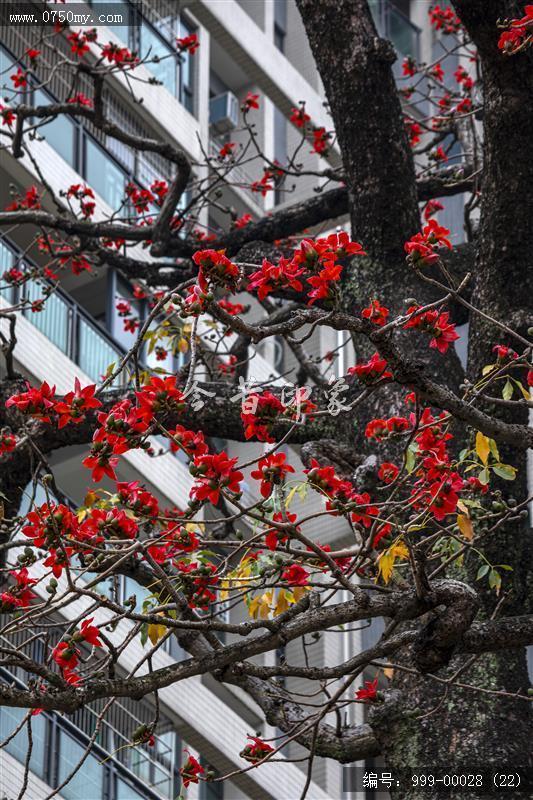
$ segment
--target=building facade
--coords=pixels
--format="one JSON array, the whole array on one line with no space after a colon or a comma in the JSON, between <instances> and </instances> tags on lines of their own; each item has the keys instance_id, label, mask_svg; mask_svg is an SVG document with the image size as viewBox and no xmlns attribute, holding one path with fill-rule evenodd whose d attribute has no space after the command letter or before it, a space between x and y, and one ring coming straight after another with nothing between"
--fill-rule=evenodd
<instances>
[{"instance_id":1,"label":"building facade","mask_svg":"<svg viewBox=\"0 0 533 800\"><path fill-rule=\"evenodd\" d=\"M128 22L99 32L100 40L125 44L142 54L158 55L160 62L138 68L146 83L132 94L126 81L117 76L106 99L109 116L132 134L165 139L184 149L192 160L197 180L207 177L205 154L215 155L229 139L238 143L244 136L239 108L249 91L261 95L260 108L254 117L255 131L262 153L283 164L302 136L288 119L302 100L315 125L331 128L321 84L294 0L150 0L134 6L126 0L114 0L113 9L121 8ZM58 786L57 798L89 800L173 800L180 792L179 770L186 747L220 775L243 765L238 755L248 734L274 735L249 697L208 677L197 677L161 691L162 711L154 748L128 746L133 730L151 717L149 702L117 701L98 729L99 707L87 708L70 717L45 713L34 718L29 782L24 796L30 800L43 800ZM141 320L148 312L145 302L134 297L133 288L113 268L101 268L98 273L67 277L48 299L43 313L23 313L17 323L16 367L33 382L50 381L60 394L71 389L77 376L83 385L97 381L134 341L116 311L117 299L130 302ZM95 191L98 208L110 212L121 204L126 184L132 181L141 187L172 174L171 164L153 154L133 151L78 119L61 116L42 126L30 147L32 158L15 159L5 150L0 151L0 208L9 204L11 192L44 180L57 193L68 185L86 182ZM222 205L255 218L311 195L318 179L311 175L279 185L263 197L249 187L263 175L256 160L237 167L223 188L218 206L203 211L196 223L209 233L226 227L228 221ZM296 762L270 766L238 775L225 784L190 785L187 800L270 800L299 798L306 765ZM399 54L430 61L437 45L428 25L426 0L371 0L379 30L392 40ZM165 504L179 507L188 495L192 479L182 459L168 452L153 460L141 451L127 452L118 471L120 480L139 480ZM28 737L23 729L0 752L0 795L14 799L21 789ZM53 465L58 485L76 503L82 502L87 485L78 465L84 448L70 447L54 454ZM305 657L319 664L327 655L337 662L360 649L375 632L362 631L345 638L326 635L307 644ZM31 44L32 30L6 25L0 31L0 83L4 84ZM257 381L290 375L297 365L291 353L270 343L255 355L250 370ZM335 763L316 758L309 800L343 798L341 768ZM29 268L40 259L21 230L0 241L0 273L22 262ZM37 75L27 88L27 101L36 104L62 99L67 89L59 75L40 88ZM322 516L315 533L322 544L342 545L349 532ZM311 356L337 349L344 342L325 329L313 336L308 345ZM17 709L0 709L0 739L8 738L23 716ZM174 40L196 32L200 46L196 53L176 60ZM101 589L123 599L135 594L142 598L143 589L125 582ZM318 170L328 163L305 147L299 158L306 170ZM156 667L183 657L177 646L156 655ZM42 296L42 284L29 281L20 291L32 302ZM138 660L143 648L134 643L120 666L126 671ZM305 663L301 643L290 643L288 656L292 664ZM71 782L64 783L93 738L94 747ZM180 356L169 355L162 365L172 372L180 366ZM343 376L346 365L340 357L330 371ZM16 291L0 298L0 307L20 298ZM320 503L319 497L306 499L306 513ZM339 152L333 147L328 157L331 164L339 164ZM290 745L287 757L298 758L300 748ZM153 354L142 354L149 368L156 365ZM292 688L305 692L305 681L294 681ZM262 444L247 444L247 458L254 446L260 454ZM240 455L240 446L231 444L232 455ZM135 93L143 96L142 106L135 103ZM114 634L119 638L127 632L119 628ZM20 682L21 675L3 676ZM154 76L162 85L149 83Z\"/></svg>"}]
</instances>

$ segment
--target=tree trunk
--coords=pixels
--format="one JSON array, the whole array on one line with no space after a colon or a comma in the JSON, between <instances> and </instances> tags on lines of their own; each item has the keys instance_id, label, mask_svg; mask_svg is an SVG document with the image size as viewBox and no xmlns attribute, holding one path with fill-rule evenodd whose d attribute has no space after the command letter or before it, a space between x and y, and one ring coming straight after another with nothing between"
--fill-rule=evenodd
<instances>
[{"instance_id":1,"label":"tree trunk","mask_svg":"<svg viewBox=\"0 0 533 800\"><path fill-rule=\"evenodd\" d=\"M403 124L401 107L392 72L391 48L377 36L366 1L332 3L327 0L297 0L330 105L347 178L353 237L363 242L370 259L357 262L344 287L344 304L354 307L375 296L394 309L410 294L423 303L430 293L405 266L403 244L419 227L413 163ZM473 305L516 328L523 318L516 313L533 295L531 200L533 162L527 152L533 137L531 57L522 55L508 60L497 50L497 18L513 17L514 3L463 1L454 4L480 51L484 78L486 163ZM488 767L492 763L504 767L527 765L525 748L531 734L530 705L524 701L445 686L431 678L398 672L395 679L394 699L375 709L369 718L389 769L447 773ZM531 560L531 532L525 522L502 529L484 551L493 564L509 564L514 571L504 573L504 592L509 592L497 615L525 613ZM460 682L513 693L529 686L524 648L481 656L459 677ZM495 328L476 315L470 319L469 374L477 378L485 364L494 362L491 345L504 341ZM483 617L491 616L499 599L475 580L479 561L475 559L474 575L468 558L460 575L480 592ZM510 488L519 501L526 497L526 458L501 449L502 460L519 468L519 479ZM395 413L393 393L386 399L380 393L374 416L385 416L389 402L391 413ZM399 800L420 798L420 789L404 786L391 792ZM456 657L438 677L449 678L466 660ZM524 423L524 413L505 411L505 420ZM471 790L457 790L448 796L458 800L472 796ZM413 667L409 652L397 659ZM431 368L442 369L442 362L432 359ZM442 796L424 790L424 799Z\"/></svg>"}]
</instances>

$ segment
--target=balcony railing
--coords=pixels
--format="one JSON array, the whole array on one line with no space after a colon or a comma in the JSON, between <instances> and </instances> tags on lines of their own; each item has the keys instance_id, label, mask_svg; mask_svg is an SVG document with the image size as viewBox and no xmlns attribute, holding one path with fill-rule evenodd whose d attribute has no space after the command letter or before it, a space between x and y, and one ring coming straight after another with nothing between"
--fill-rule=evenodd
<instances>
[{"instance_id":1,"label":"balcony railing","mask_svg":"<svg viewBox=\"0 0 533 800\"><path fill-rule=\"evenodd\" d=\"M388 0L370 0L370 6L379 34L391 41L400 56L411 56L418 60L419 56L421 30L415 24Z\"/></svg>"},{"instance_id":2,"label":"balcony railing","mask_svg":"<svg viewBox=\"0 0 533 800\"><path fill-rule=\"evenodd\" d=\"M256 206L261 205L262 199L260 195L252 191L250 187L256 178L252 177L245 168L238 164L236 164L224 175L229 185L238 187L251 199ZM211 136L209 144L209 154L211 158L215 159L218 155L224 143L217 140ZM218 165L221 169L226 170L226 165Z\"/></svg>"},{"instance_id":3,"label":"balcony railing","mask_svg":"<svg viewBox=\"0 0 533 800\"><path fill-rule=\"evenodd\" d=\"M117 363L125 353L124 349L86 312L67 295L59 289L55 289L46 300L42 311L33 311L28 306L22 314L93 381L98 382L106 372L110 364ZM15 287L9 302L17 302L24 299L32 303L43 298L43 284L30 280L21 287ZM2 272L10 268L20 258L15 247L0 241L0 266ZM126 377L123 372L117 379L117 387L124 384Z\"/></svg>"},{"instance_id":4,"label":"balcony railing","mask_svg":"<svg viewBox=\"0 0 533 800\"><path fill-rule=\"evenodd\" d=\"M68 800L87 796L94 800L119 800L123 798L144 800L171 800L176 796L180 783L178 771L180 767L182 744L171 720L161 715L156 729L154 745L131 746L132 733L142 724L151 724L154 712L147 703L122 698L116 700L100 725L100 730L90 756L85 760L71 783L60 792ZM78 710L68 718L49 712L41 713L32 723L34 744L30 766L32 772L47 783L56 784L62 781L81 758L98 721L98 716L104 705L103 701L97 701ZM0 709L0 740L6 739L25 716L22 709ZM6 751L19 761L24 762L28 747L25 727L6 745ZM20 669L15 667L10 669L0 668L0 677L25 689L26 674ZM41 662L44 652L42 641L34 640L31 646L31 657ZM21 644L24 638L23 634L9 640L0 636L0 644L8 645ZM46 749L52 742L53 758Z\"/></svg>"}]
</instances>

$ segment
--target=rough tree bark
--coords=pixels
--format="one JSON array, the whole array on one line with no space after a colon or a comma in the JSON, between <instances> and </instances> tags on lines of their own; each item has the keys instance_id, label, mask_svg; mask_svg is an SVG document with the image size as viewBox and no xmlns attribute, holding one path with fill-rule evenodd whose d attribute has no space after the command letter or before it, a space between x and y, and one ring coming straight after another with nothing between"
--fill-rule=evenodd
<instances>
[{"instance_id":1,"label":"rough tree bark","mask_svg":"<svg viewBox=\"0 0 533 800\"><path fill-rule=\"evenodd\" d=\"M391 68L393 58L388 44L378 38L366 1L334 3L329 0L297 0L331 108L343 160L353 232L371 254L363 269L358 263L345 288L345 303L362 302L366 297L378 296L393 306L415 291L417 299L428 296L405 267L401 245L419 226L413 166ZM480 52L485 100L485 172L473 302L481 310L527 329L533 293L531 202L533 163L528 153L533 136L533 78L531 54L506 60L497 49L497 20L520 16L520 4L495 0L457 0L453 4ZM531 709L522 701L469 694L458 690L449 695L432 681L403 674L394 682L402 690L370 719L387 764L394 769L427 766L443 771L495 762L521 764L525 760L524 744L531 737ZM491 562L509 564L514 569L504 591L510 594L498 613L513 616L531 603L531 530L526 521L508 526L487 549ZM521 648L483 656L463 675L463 680L516 692L528 685L525 649ZM479 316L471 317L468 374L477 376L484 365L495 361L490 349L497 332ZM507 451L508 460L519 468L521 479L513 491L521 501L527 496L526 456ZM493 594L481 591L484 615L491 616L497 602ZM524 422L528 411L515 412L499 411L508 422ZM416 790L403 789L392 793L401 800L419 797ZM452 675L465 659L455 658L444 675ZM452 797L467 798L460 789Z\"/></svg>"}]
</instances>

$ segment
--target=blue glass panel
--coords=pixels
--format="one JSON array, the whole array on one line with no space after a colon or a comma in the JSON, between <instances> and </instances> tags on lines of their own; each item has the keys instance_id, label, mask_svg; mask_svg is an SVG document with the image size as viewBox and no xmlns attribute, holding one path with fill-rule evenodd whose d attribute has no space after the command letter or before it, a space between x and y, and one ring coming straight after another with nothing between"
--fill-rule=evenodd
<instances>
[{"instance_id":1,"label":"blue glass panel","mask_svg":"<svg viewBox=\"0 0 533 800\"><path fill-rule=\"evenodd\" d=\"M98 331L80 316L78 323L78 356L77 361L82 370L94 381L100 381L102 377L106 372L109 365L113 363L117 364L120 359L121 355L118 349L113 348Z\"/></svg>"},{"instance_id":2,"label":"blue glass panel","mask_svg":"<svg viewBox=\"0 0 533 800\"><path fill-rule=\"evenodd\" d=\"M96 8L99 5L103 5L102 13L113 14L122 14L122 25L108 21L106 22L106 26L113 34L127 45L129 41L129 26L131 19L132 7L127 0L91 0L90 5Z\"/></svg>"},{"instance_id":3,"label":"blue glass panel","mask_svg":"<svg viewBox=\"0 0 533 800\"><path fill-rule=\"evenodd\" d=\"M85 178L89 184L113 210L117 210L124 199L124 192L126 181L126 175L115 163L112 159L106 156L105 151L88 137L85 138Z\"/></svg>"},{"instance_id":4,"label":"blue glass panel","mask_svg":"<svg viewBox=\"0 0 533 800\"><path fill-rule=\"evenodd\" d=\"M144 600L153 594L158 588L156 582L154 585L153 590L145 588L129 577L126 577L124 583L124 598L126 599L135 594L137 601L137 609L140 609Z\"/></svg>"},{"instance_id":5,"label":"blue glass panel","mask_svg":"<svg viewBox=\"0 0 533 800\"><path fill-rule=\"evenodd\" d=\"M42 715L32 716L32 737L33 743L30 764L30 770L42 778L44 773L45 736L46 720ZM0 710L0 741L6 738L17 728L27 712L17 708L3 707ZM7 752L20 762L24 763L27 757L28 745L27 727L26 723L21 730L5 747Z\"/></svg>"},{"instance_id":6,"label":"blue glass panel","mask_svg":"<svg viewBox=\"0 0 533 800\"><path fill-rule=\"evenodd\" d=\"M39 312L25 312L31 323L37 328L63 352L67 354L68 342L69 314L69 305L57 294L52 294L45 300L43 311ZM33 281L29 281L24 287L25 295L29 300L34 301L43 297L43 286Z\"/></svg>"},{"instance_id":7,"label":"blue glass panel","mask_svg":"<svg viewBox=\"0 0 533 800\"><path fill-rule=\"evenodd\" d=\"M75 137L77 129L75 125L71 119L63 114L41 125L38 129L38 134L44 137L48 144L66 161L72 166L75 167ZM54 101L42 90L37 90L34 94L34 101L35 105L48 105ZM36 118L35 123L39 122Z\"/></svg>"},{"instance_id":8,"label":"blue glass panel","mask_svg":"<svg viewBox=\"0 0 533 800\"><path fill-rule=\"evenodd\" d=\"M116 800L145 800L145 796L140 794L136 791L128 784L121 779L117 779L116 786Z\"/></svg>"},{"instance_id":9,"label":"blue glass panel","mask_svg":"<svg viewBox=\"0 0 533 800\"><path fill-rule=\"evenodd\" d=\"M4 90L8 89L9 93L8 97L10 100L10 104L13 105L21 100L16 98L11 101L11 91L13 88L13 84L9 77L16 69L14 66L15 62L7 52L0 46L0 86Z\"/></svg>"},{"instance_id":10,"label":"blue glass panel","mask_svg":"<svg viewBox=\"0 0 533 800\"><path fill-rule=\"evenodd\" d=\"M160 38L147 24L143 23L140 29L140 50L141 58L146 58L150 59L155 56L163 60L158 63L147 63L146 67L163 86L172 94L176 97L177 89L176 77L177 69L177 64L175 51Z\"/></svg>"},{"instance_id":11,"label":"blue glass panel","mask_svg":"<svg viewBox=\"0 0 533 800\"><path fill-rule=\"evenodd\" d=\"M9 269L13 266L14 258L12 251L5 245L0 241L0 273L2 273Z\"/></svg>"},{"instance_id":12,"label":"blue glass panel","mask_svg":"<svg viewBox=\"0 0 533 800\"><path fill-rule=\"evenodd\" d=\"M67 800L99 800L103 795L104 766L100 765L97 758L90 754L79 768L79 763L85 752L85 748L63 731L60 731L59 740L59 751L58 784L68 777L72 771L78 767L76 774L66 786L61 789L61 796Z\"/></svg>"}]
</instances>

